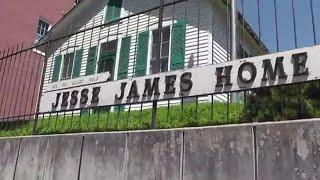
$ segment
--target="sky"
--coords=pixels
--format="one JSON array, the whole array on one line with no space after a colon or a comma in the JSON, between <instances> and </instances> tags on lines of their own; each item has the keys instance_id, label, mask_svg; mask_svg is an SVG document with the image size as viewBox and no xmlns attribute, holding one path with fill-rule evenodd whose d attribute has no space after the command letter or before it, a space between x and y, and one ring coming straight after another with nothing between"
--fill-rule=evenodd
<instances>
[{"instance_id":1,"label":"sky","mask_svg":"<svg viewBox=\"0 0 320 180\"><path fill-rule=\"evenodd\" d=\"M261 38L271 52L283 51L298 48L312 46L314 45L314 36L316 39L316 44L320 44L320 0L279 0L275 0L276 7L274 4L274 0L243 0L237 0L237 5L239 12L243 12L245 18L257 34L259 34L259 23L258 9L260 12L260 30ZM311 1L312 1L313 7L314 20L315 34L313 28L311 8ZM277 46L276 20L277 18L278 34L278 49ZM296 28L296 42L295 40L294 21ZM295 22L293 17L293 15L292 7L294 7ZM260 5L260 8L258 8L258 1ZM294 6L292 6L292 1L293 1Z\"/></svg>"}]
</instances>

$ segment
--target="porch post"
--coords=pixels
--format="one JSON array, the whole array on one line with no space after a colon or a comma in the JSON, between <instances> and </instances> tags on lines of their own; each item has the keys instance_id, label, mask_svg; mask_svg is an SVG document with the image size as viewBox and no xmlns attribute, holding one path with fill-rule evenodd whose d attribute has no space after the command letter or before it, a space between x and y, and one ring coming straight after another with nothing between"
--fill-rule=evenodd
<instances>
[{"instance_id":1,"label":"porch post","mask_svg":"<svg viewBox=\"0 0 320 180\"><path fill-rule=\"evenodd\" d=\"M237 9L236 0L231 0L231 61L232 61L237 59Z\"/></svg>"},{"instance_id":2,"label":"porch post","mask_svg":"<svg viewBox=\"0 0 320 180\"><path fill-rule=\"evenodd\" d=\"M231 14L230 21L231 30L230 33L231 46L230 53L230 60L233 61L237 59L237 9L236 0L230 0L231 11L230 14ZM234 97L238 95L238 93L228 93L227 98L227 119L229 119L229 103L233 101L236 101Z\"/></svg>"}]
</instances>

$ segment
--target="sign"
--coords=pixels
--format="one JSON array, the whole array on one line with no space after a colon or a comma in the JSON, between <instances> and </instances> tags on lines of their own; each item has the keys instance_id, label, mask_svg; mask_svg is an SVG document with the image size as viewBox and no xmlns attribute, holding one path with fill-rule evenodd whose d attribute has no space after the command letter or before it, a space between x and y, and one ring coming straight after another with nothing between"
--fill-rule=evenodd
<instances>
[{"instance_id":1,"label":"sign","mask_svg":"<svg viewBox=\"0 0 320 180\"><path fill-rule=\"evenodd\" d=\"M48 85L46 88L45 93L51 91L59 90L64 89L80 86L88 85L102 82L106 82L109 78L110 76L109 72L105 72L107 73L100 73L96 75L92 75L86 76L79 78L72 79L66 80L61 81L48 84Z\"/></svg>"},{"instance_id":2,"label":"sign","mask_svg":"<svg viewBox=\"0 0 320 180\"><path fill-rule=\"evenodd\" d=\"M47 112L90 107L143 102L157 100L162 100L181 97L224 93L242 90L248 90L256 88L288 84L316 80L320 79L320 46L305 48L267 55L244 59L218 64L169 72L124 80L97 83L53 91L45 92L42 97L40 107L40 112Z\"/></svg>"}]
</instances>

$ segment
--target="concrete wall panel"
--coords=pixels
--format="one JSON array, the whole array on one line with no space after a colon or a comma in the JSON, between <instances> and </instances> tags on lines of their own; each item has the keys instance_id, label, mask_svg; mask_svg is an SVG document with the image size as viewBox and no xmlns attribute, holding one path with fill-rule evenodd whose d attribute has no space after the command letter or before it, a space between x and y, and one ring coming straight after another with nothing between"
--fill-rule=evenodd
<instances>
[{"instance_id":1,"label":"concrete wall panel","mask_svg":"<svg viewBox=\"0 0 320 180\"><path fill-rule=\"evenodd\" d=\"M193 180L197 179L206 180L230 180L234 179L241 180L254 180L254 159L252 141L253 143L252 131L252 127L241 127L211 128L206 129L188 130L185 134L185 154L184 180Z\"/></svg>"},{"instance_id":2,"label":"concrete wall panel","mask_svg":"<svg viewBox=\"0 0 320 180\"><path fill-rule=\"evenodd\" d=\"M316 122L301 122L281 124L259 125L257 127L257 152L258 180L282 180L286 179L295 180L316 180L320 179L320 121Z\"/></svg>"},{"instance_id":3,"label":"concrete wall panel","mask_svg":"<svg viewBox=\"0 0 320 180\"><path fill-rule=\"evenodd\" d=\"M129 133L128 142L128 165L127 170L126 179L131 180L148 180L152 179L165 180L176 180L180 179L180 160L181 156L182 136L182 132L174 131L159 131L157 132L149 132L133 133Z\"/></svg>"},{"instance_id":4,"label":"concrete wall panel","mask_svg":"<svg viewBox=\"0 0 320 180\"><path fill-rule=\"evenodd\" d=\"M17 167L15 180L58 180L76 180L78 175L80 159L82 136L59 136L55 137L50 137L28 138L22 138L21 145L20 152Z\"/></svg>"},{"instance_id":5,"label":"concrete wall panel","mask_svg":"<svg viewBox=\"0 0 320 180\"><path fill-rule=\"evenodd\" d=\"M114 134L88 135L85 136L84 141L82 159L81 169L80 174L80 180L90 180L88 179L101 180L110 179L115 180L124 179L125 148L126 142L126 133L116 133Z\"/></svg>"},{"instance_id":6,"label":"concrete wall panel","mask_svg":"<svg viewBox=\"0 0 320 180\"><path fill-rule=\"evenodd\" d=\"M83 137L80 135L76 136L62 136L50 137L49 140L47 158L46 166L44 174L44 180L77 180L78 176L80 160L81 152Z\"/></svg>"},{"instance_id":7,"label":"concrete wall panel","mask_svg":"<svg viewBox=\"0 0 320 180\"><path fill-rule=\"evenodd\" d=\"M13 180L16 161L18 153L20 140L18 139L12 139L4 140L6 139L1 139L0 142L0 179L3 180Z\"/></svg>"},{"instance_id":8,"label":"concrete wall panel","mask_svg":"<svg viewBox=\"0 0 320 180\"><path fill-rule=\"evenodd\" d=\"M42 180L44 170L45 170L46 159L48 148L48 137L41 137L37 138L22 138L21 141L20 149L17 166L15 177L15 180L24 180L28 179L33 180Z\"/></svg>"}]
</instances>

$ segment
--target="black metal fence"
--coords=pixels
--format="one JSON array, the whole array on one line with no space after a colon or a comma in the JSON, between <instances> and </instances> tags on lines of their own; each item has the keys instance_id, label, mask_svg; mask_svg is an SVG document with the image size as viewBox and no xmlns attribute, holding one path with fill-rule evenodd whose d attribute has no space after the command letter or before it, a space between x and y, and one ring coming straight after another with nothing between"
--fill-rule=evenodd
<instances>
[{"instance_id":1,"label":"black metal fence","mask_svg":"<svg viewBox=\"0 0 320 180\"><path fill-rule=\"evenodd\" d=\"M231 60L231 15L230 0L223 0L215 2L210 8L218 8L223 13L219 20L213 13L212 17L208 17L200 0L161 1L157 4L149 4L147 9L132 8L127 14L119 19L105 23L103 12L88 19L79 19L68 26L63 26L63 22L59 22L48 35L35 46L27 47L21 44L0 52L0 135L2 136L80 132L125 130L201 126L276 120L309 117L318 117L318 104L313 102L319 97L310 95L310 89L318 92L318 83L314 82L286 87L267 88L251 91L229 94L189 97L148 103L128 104L119 106L115 105L111 106L43 113L39 113L39 104L43 91L52 80L54 62L55 52L67 51L80 46L89 49L94 46L99 45L102 40L109 42L111 36L132 35L136 37L141 27L146 28L155 25L161 29L166 21L172 21L176 18L185 18L194 28L187 29L187 33L192 34L193 41L186 48L186 52L191 50L192 68ZM320 44L320 5L318 1L280 0L267 1L259 0L237 0L237 50L238 58L243 58ZM137 48L133 47L132 60L128 68L128 78L134 77ZM254 52L245 44L249 41L257 46L258 50ZM206 28L212 29L211 35L205 36ZM213 46L203 53L203 46ZM211 24L202 23L205 16ZM67 29L58 32L59 26ZM137 43L137 38L132 38L133 44ZM190 63L186 62L185 66L190 68ZM269 104L270 99L274 99L273 104ZM66 16L72 16L72 11ZM88 20L92 23L82 23ZM87 1L82 1L79 6ZM298 91L293 93L289 91Z\"/></svg>"}]
</instances>

